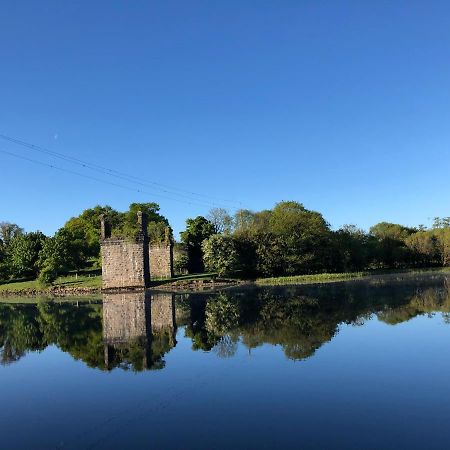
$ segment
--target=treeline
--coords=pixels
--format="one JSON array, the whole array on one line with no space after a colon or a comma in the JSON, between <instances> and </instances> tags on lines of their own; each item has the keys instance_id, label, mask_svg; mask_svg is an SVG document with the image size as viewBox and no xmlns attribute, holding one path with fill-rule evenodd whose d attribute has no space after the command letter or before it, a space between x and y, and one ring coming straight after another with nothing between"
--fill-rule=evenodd
<instances>
[{"instance_id":1,"label":"treeline","mask_svg":"<svg viewBox=\"0 0 450 450\"><path fill-rule=\"evenodd\" d=\"M176 244L175 268L177 273L198 273L208 270L223 275L235 273L250 277L261 276L283 276L329 272L344 272L377 269L393 269L415 267L450 266L450 218L436 218L431 228L419 227L415 228L384 222L375 225L367 232L351 224L334 231L320 213L306 209L301 203L290 201L277 203L273 209L260 211L239 210L233 215L222 209L212 209L207 217L200 216L186 220L186 228L181 234L181 242ZM147 215L149 240L153 242L174 239L168 221L160 212L158 203L132 203L127 212L119 212L108 206L96 206L71 219L50 238L38 231L26 233L16 224L0 223L0 280L38 277L43 284L51 283L60 274L89 267L100 268L100 218L103 214L112 228L112 235L133 238L138 231L137 212L142 211Z\"/></svg>"},{"instance_id":2,"label":"treeline","mask_svg":"<svg viewBox=\"0 0 450 450\"><path fill-rule=\"evenodd\" d=\"M382 222L375 225L367 232L351 224L334 231L320 213L307 209L299 202L288 201L277 203L273 209L256 212L241 210L232 216L222 209L213 209L207 218L201 216L187 221L187 230L181 234L189 255L189 270L205 269L223 274L239 271L250 276L282 276L328 272L343 272L376 269L396 269L400 268L450 265L450 218L436 218L432 227L428 229L422 226L414 228L392 223Z\"/></svg>"},{"instance_id":3,"label":"treeline","mask_svg":"<svg viewBox=\"0 0 450 450\"><path fill-rule=\"evenodd\" d=\"M0 222L0 281L22 278L38 278L42 284L51 284L57 276L72 271L78 271L84 268L100 268L100 218L103 214L112 228L112 236L133 238L139 230L139 226L137 222L137 212L141 211L145 213L148 219L148 230L149 239L154 242L172 238L172 231L166 218L159 213L159 205L155 203L132 203L127 212L119 212L108 206L98 206L86 210L81 214L68 220L64 226L51 237L46 236L40 231L25 233L23 229L16 224Z\"/></svg>"}]
</instances>

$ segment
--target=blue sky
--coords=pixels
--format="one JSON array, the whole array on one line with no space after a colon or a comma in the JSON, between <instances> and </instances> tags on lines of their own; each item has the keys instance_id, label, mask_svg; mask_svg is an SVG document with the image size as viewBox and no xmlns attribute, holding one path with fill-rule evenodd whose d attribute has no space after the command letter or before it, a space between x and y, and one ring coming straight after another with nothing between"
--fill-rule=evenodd
<instances>
[{"instance_id":1,"label":"blue sky","mask_svg":"<svg viewBox=\"0 0 450 450\"><path fill-rule=\"evenodd\" d=\"M411 225L430 224L430 217L450 216L450 4L445 1L164 1L152 2L94 1L2 1L0 20L0 133L93 163L186 191L182 200L199 201L190 191L209 196L205 205L165 199L163 191L146 188L146 194L82 178L0 153L1 184L0 219L15 222L29 230L38 229L51 234L70 217L95 204L108 204L122 211L133 201L157 201L176 232L183 230L185 218L207 213L211 204L228 205L222 198L254 210L269 208L279 200L298 200L310 209L321 211L334 228L350 222L365 228L383 220ZM58 160L0 139L0 149L134 188L131 184Z\"/></svg>"}]
</instances>

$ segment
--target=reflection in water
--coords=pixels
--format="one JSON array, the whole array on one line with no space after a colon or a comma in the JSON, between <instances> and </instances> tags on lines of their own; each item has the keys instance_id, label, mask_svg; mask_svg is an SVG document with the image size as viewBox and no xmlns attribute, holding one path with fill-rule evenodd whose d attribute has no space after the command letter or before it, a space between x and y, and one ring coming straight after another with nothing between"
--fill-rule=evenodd
<instances>
[{"instance_id":1,"label":"reflection in water","mask_svg":"<svg viewBox=\"0 0 450 450\"><path fill-rule=\"evenodd\" d=\"M210 294L199 293L174 296L168 293L145 293L105 294L102 302L81 302L77 303L48 301L31 304L0 304L0 358L3 365L20 360L28 351L40 351L53 344L90 366L105 370L116 368L138 371L163 368L165 364L164 356L176 345L176 325L184 328L185 337L191 339L193 350L213 351L221 358L233 357L239 345L244 345L249 351L264 344L280 345L288 359L301 360L312 356L324 343L328 342L338 333L340 324L360 325L375 315L382 322L393 325L406 321L418 315L442 312L445 321L450 322L450 290L445 275L420 277L382 278L372 281L316 286L296 286L285 288L250 288Z\"/></svg>"},{"instance_id":2,"label":"reflection in water","mask_svg":"<svg viewBox=\"0 0 450 450\"><path fill-rule=\"evenodd\" d=\"M103 328L105 367L109 369L114 367L131 368L135 370L158 369L164 367L163 357L176 343L175 303L173 294L125 293L123 294L104 294L103 299Z\"/></svg>"}]
</instances>

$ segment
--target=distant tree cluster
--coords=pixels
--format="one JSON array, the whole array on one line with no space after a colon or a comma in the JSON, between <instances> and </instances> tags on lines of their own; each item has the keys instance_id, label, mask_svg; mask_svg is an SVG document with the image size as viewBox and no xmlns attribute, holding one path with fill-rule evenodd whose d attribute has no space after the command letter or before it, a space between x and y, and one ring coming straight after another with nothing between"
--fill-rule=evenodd
<instances>
[{"instance_id":1,"label":"distant tree cluster","mask_svg":"<svg viewBox=\"0 0 450 450\"><path fill-rule=\"evenodd\" d=\"M414 228L392 223L382 222L374 226L367 232L352 225L346 225L334 232L320 213L306 209L302 204L292 201L279 202L273 209L258 212L239 210L232 216L222 209L213 209L207 218L199 216L194 219L188 219L186 231L180 234L188 250L189 261L188 265L190 272L213 271L221 275L239 271L250 276L283 276L312 273L356 271L370 269L387 269L432 266L450 266L450 218L436 218L431 229L421 226Z\"/></svg>"},{"instance_id":2,"label":"distant tree cluster","mask_svg":"<svg viewBox=\"0 0 450 450\"><path fill-rule=\"evenodd\" d=\"M132 203L127 212L119 212L108 206L97 206L83 211L79 216L69 219L63 227L56 232L54 236L48 237L39 231L26 233L18 225L5 222L0 223L0 281L22 278L34 278L38 277L42 284L51 284L57 276L73 270L77 271L87 267L100 267L100 216L105 216L112 229L112 235L117 237L134 238L140 229L137 220L137 212L141 211L147 214L149 239L153 242L172 239L172 231L166 218L159 213L159 205L155 203Z\"/></svg>"}]
</instances>

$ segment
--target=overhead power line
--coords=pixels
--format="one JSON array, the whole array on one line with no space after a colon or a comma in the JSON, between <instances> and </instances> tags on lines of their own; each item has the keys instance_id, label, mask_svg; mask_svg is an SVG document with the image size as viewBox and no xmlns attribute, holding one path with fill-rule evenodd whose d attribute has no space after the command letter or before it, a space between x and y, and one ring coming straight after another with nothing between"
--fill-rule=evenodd
<instances>
[{"instance_id":1,"label":"overhead power line","mask_svg":"<svg viewBox=\"0 0 450 450\"><path fill-rule=\"evenodd\" d=\"M105 180L99 178L84 174L68 169L51 164L40 161L21 155L15 154L15 153L0 149L0 153L6 154L15 158L23 160L39 165L47 167L67 173L78 176L95 181L110 185L131 191L142 193L167 199L175 201L192 205L203 206L218 206L213 204L204 202L200 200L184 200L177 198L170 197L163 194L157 193L153 193L140 189Z\"/></svg>"},{"instance_id":2,"label":"overhead power line","mask_svg":"<svg viewBox=\"0 0 450 450\"><path fill-rule=\"evenodd\" d=\"M192 195L200 198L193 200L209 204L211 206L218 206L235 209L242 207L241 202L227 199L220 198L183 189L148 180L103 166L85 161L78 158L67 155L33 144L2 134L0 134L0 138L2 139L38 152L54 157L106 175L142 186L146 186L151 188L168 194L186 198L192 200ZM230 205L218 205L217 201L230 203ZM206 200L201 200L202 197ZM209 201L208 199L215 201Z\"/></svg>"}]
</instances>

